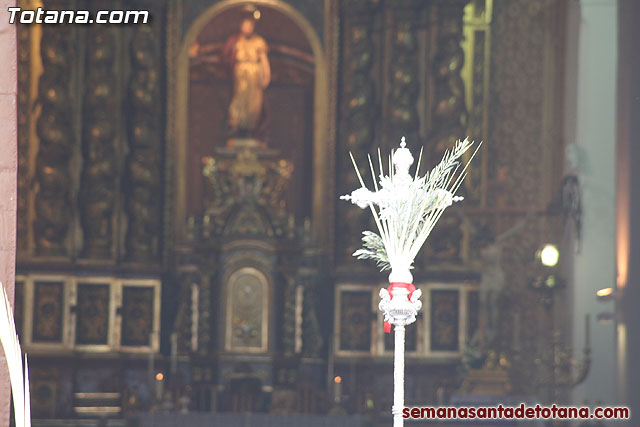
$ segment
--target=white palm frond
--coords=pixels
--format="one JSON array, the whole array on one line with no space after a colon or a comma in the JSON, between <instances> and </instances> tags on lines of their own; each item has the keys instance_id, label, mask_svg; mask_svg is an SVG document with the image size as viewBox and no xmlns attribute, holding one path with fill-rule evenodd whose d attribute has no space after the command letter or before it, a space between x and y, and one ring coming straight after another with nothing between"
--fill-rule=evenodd
<instances>
[{"instance_id":1,"label":"white palm frond","mask_svg":"<svg viewBox=\"0 0 640 427\"><path fill-rule=\"evenodd\" d=\"M455 195L465 176L467 167L482 144L480 144L460 171L462 155L474 144L467 139L457 142L452 149L446 151L440 163L422 177L418 175L422 153L422 149L414 177L409 175L409 169L413 162L413 158L402 138L401 148L390 154L388 175L384 175L381 155L378 149L378 159L379 169L378 180L370 156L368 160L374 183L373 191L368 189L352 156L352 161L361 185L349 195L342 196L341 199L350 201L362 208L369 207L373 215L379 234L369 231L363 233L363 248L352 254L360 259L374 259L381 270L392 269L407 271L412 268L413 261L445 209L463 198Z\"/></svg>"},{"instance_id":2,"label":"white palm frond","mask_svg":"<svg viewBox=\"0 0 640 427\"><path fill-rule=\"evenodd\" d=\"M26 354L24 361L24 374L23 372L22 353L15 326L13 312L4 286L2 286L2 291L0 297L3 301L0 302L0 342L2 345L8 367L13 399L15 423L16 427L31 427L30 398L27 359Z\"/></svg>"}]
</instances>

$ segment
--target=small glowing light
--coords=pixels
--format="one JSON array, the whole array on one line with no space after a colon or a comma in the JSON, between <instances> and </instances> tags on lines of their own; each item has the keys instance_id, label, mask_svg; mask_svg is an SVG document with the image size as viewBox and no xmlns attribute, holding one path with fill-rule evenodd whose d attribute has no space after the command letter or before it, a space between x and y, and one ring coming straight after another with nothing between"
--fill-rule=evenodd
<instances>
[{"instance_id":1,"label":"small glowing light","mask_svg":"<svg viewBox=\"0 0 640 427\"><path fill-rule=\"evenodd\" d=\"M559 258L559 252L556 246L552 244L547 244L540 250L539 257L542 264L548 267L553 267L557 265Z\"/></svg>"},{"instance_id":2,"label":"small glowing light","mask_svg":"<svg viewBox=\"0 0 640 427\"><path fill-rule=\"evenodd\" d=\"M158 372L155 377L157 381L163 381L164 377L163 373L162 372Z\"/></svg>"},{"instance_id":3,"label":"small glowing light","mask_svg":"<svg viewBox=\"0 0 640 427\"><path fill-rule=\"evenodd\" d=\"M550 275L546 278L545 283L545 285L549 288L554 288L556 285L556 280L555 276L551 275Z\"/></svg>"},{"instance_id":4,"label":"small glowing light","mask_svg":"<svg viewBox=\"0 0 640 427\"><path fill-rule=\"evenodd\" d=\"M598 297L604 297L611 296L613 293L613 289L609 287L608 288L604 288L597 291L596 293Z\"/></svg>"},{"instance_id":5,"label":"small glowing light","mask_svg":"<svg viewBox=\"0 0 640 427\"><path fill-rule=\"evenodd\" d=\"M253 16L255 20L259 20L261 18L261 14L260 10L256 10L253 12Z\"/></svg>"},{"instance_id":6,"label":"small glowing light","mask_svg":"<svg viewBox=\"0 0 640 427\"><path fill-rule=\"evenodd\" d=\"M340 376L336 376L334 379L334 382L338 384L342 382L342 378Z\"/></svg>"}]
</instances>

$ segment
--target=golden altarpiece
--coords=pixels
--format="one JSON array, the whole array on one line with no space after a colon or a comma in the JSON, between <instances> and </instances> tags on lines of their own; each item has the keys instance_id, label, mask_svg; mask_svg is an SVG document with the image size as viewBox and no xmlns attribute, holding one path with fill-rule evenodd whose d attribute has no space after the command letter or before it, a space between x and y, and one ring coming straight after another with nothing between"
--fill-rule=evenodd
<instances>
[{"instance_id":1,"label":"golden altarpiece","mask_svg":"<svg viewBox=\"0 0 640 427\"><path fill-rule=\"evenodd\" d=\"M380 274L352 259L369 216L338 202L338 195L357 186L347 152L361 159L379 145L385 152L404 135L413 151L424 144L427 163L433 164L458 137L487 140L462 190L468 202L443 217L413 275L425 294L423 315L407 333L407 395L420 405L441 401L461 387L459 369L466 344L479 332L482 249L528 211L543 212L557 178L524 166L541 162L552 171L557 127L552 112L557 103L553 73L558 53L544 31L558 29L549 2L492 0L276 0L92 1L20 0L21 7L150 10L150 25L106 26L19 26L19 203L16 317L22 341L30 356L34 417L67 418L105 414L123 417L132 411L190 410L207 411L387 414L392 395L373 392L390 388L392 344L376 308ZM538 313L526 302L523 251L507 241L503 263L509 292L502 292L500 322L510 322L516 310L527 323ZM519 232L526 248L536 243L546 220L538 217ZM512 382L525 394L530 364L524 348ZM245 31L261 39L253 47L239 44ZM512 338L499 333L498 351L509 346ZM535 345L535 330L530 330L522 345ZM241 77L253 92L239 93Z\"/></svg>"}]
</instances>

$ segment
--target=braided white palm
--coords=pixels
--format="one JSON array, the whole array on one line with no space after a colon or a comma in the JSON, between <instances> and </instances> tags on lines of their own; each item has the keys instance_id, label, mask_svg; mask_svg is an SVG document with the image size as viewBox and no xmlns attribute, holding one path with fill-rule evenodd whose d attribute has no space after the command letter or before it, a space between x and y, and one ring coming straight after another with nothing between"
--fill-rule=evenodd
<instances>
[{"instance_id":1,"label":"braided white palm","mask_svg":"<svg viewBox=\"0 0 640 427\"><path fill-rule=\"evenodd\" d=\"M352 254L360 259L374 259L382 271L392 269L391 281L396 281L393 272L406 278L407 271L412 268L413 261L445 209L464 198L454 195L466 175L466 169L477 150L473 154L460 173L457 173L461 164L460 158L473 143L468 140L458 141L452 150L445 153L441 162L424 176L418 177L422 154L421 150L415 176L409 176L409 169L414 161L403 137L399 149L391 153L389 160L389 175L385 176L379 150L378 161L380 170L378 186L375 171L369 155L369 162L375 191L371 191L366 187L355 161L351 156L361 186L349 195L341 196L341 199L350 201L362 208L370 207L379 232L363 231L363 247ZM409 275L407 282L412 282Z\"/></svg>"},{"instance_id":2,"label":"braided white palm","mask_svg":"<svg viewBox=\"0 0 640 427\"><path fill-rule=\"evenodd\" d=\"M5 289L1 282L2 290L0 297L0 339L8 366L10 380L13 398L15 423L16 427L31 427L30 397L27 358L25 353L24 366L24 374L23 376L22 353L14 322L13 312Z\"/></svg>"},{"instance_id":3,"label":"braided white palm","mask_svg":"<svg viewBox=\"0 0 640 427\"><path fill-rule=\"evenodd\" d=\"M457 142L451 151L446 151L441 162L424 176L418 177L422 155L421 150L415 174L411 177L409 170L414 161L403 136L399 148L389 156L389 174L385 177L381 157L378 149L379 185L370 155L368 159L374 183L374 192L367 188L352 155L352 161L361 186L349 195L341 196L341 199L350 201L362 208L369 208L373 215L379 234L372 231L363 231L363 247L352 254L359 259L373 259L382 271L390 269L389 281L393 285L388 289L381 289L379 309L384 313L385 322L395 325L394 374L394 403L392 410L394 417L394 427L403 426L402 411L404 407L404 350L405 326L414 322L417 314L422 305L419 299L421 295L420 290L411 291L413 279L411 272L416 255L427 239L445 209L464 198L455 195L465 176L468 165L478 151L480 143L460 172L461 158L473 143L467 139Z\"/></svg>"}]
</instances>

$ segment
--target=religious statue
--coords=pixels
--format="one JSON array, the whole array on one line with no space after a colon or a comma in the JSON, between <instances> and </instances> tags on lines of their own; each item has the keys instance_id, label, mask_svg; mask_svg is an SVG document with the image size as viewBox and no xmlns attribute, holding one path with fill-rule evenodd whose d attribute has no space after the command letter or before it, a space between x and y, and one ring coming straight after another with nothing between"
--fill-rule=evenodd
<instances>
[{"instance_id":1,"label":"religious statue","mask_svg":"<svg viewBox=\"0 0 640 427\"><path fill-rule=\"evenodd\" d=\"M260 17L255 9L252 14L243 18L240 27L240 32L230 37L226 43L223 56L225 61L230 65L233 81L233 93L231 102L228 109L228 122L231 137L240 139L263 138L264 128L266 116L264 105L264 92L271 80L271 70L267 54L268 46L264 39L255 33L255 18Z\"/></svg>"},{"instance_id":2,"label":"religious statue","mask_svg":"<svg viewBox=\"0 0 640 427\"><path fill-rule=\"evenodd\" d=\"M523 228L531 217L530 213L509 229L497 236L492 236L489 230L475 230L468 218L461 214L466 227L470 227L473 231L477 231L481 234L480 238L485 242L481 244L480 253L482 260L482 267L480 287L479 291L483 336L482 340L485 348L490 348L494 345L497 338L500 309L498 303L503 291L505 283L505 276L502 264L502 254L505 242ZM477 346L478 336L471 338Z\"/></svg>"}]
</instances>

